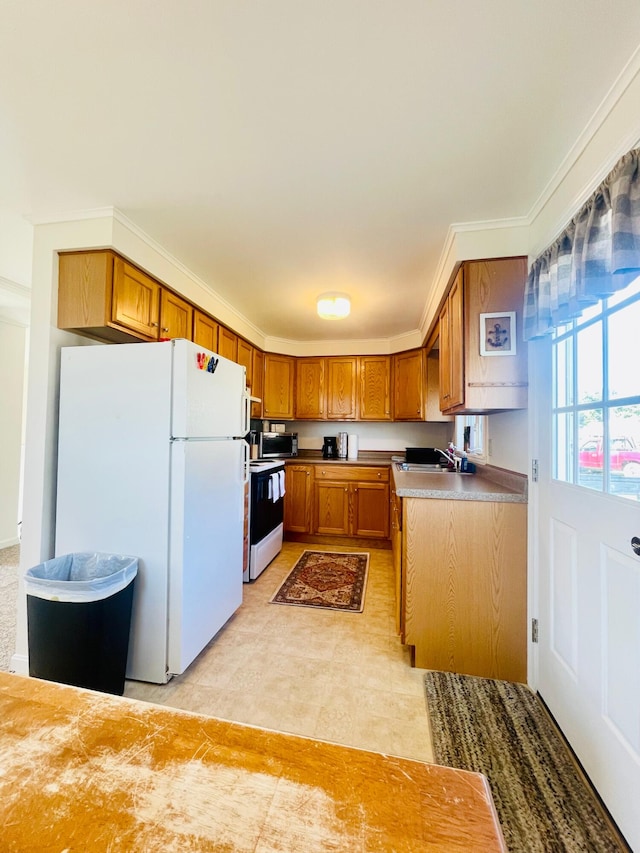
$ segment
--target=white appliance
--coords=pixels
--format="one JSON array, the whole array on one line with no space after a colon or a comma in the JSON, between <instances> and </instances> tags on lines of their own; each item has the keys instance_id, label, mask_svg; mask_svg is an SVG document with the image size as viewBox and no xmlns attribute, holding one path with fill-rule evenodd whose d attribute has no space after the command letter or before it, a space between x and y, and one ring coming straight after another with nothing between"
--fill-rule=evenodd
<instances>
[{"instance_id":1,"label":"white appliance","mask_svg":"<svg viewBox=\"0 0 640 853\"><path fill-rule=\"evenodd\" d=\"M282 459L250 461L250 472L249 528L250 536L249 560L245 568L243 578L246 583L255 580L281 551L283 540L283 526L285 483L285 469Z\"/></svg>"},{"instance_id":2,"label":"white appliance","mask_svg":"<svg viewBox=\"0 0 640 853\"><path fill-rule=\"evenodd\" d=\"M61 350L56 555L87 550L139 556L126 677L160 684L183 672L241 604L243 576L244 495L248 476L248 446L242 438L249 429L249 403L245 385L245 368L182 339L159 343L68 347Z\"/></svg>"}]
</instances>

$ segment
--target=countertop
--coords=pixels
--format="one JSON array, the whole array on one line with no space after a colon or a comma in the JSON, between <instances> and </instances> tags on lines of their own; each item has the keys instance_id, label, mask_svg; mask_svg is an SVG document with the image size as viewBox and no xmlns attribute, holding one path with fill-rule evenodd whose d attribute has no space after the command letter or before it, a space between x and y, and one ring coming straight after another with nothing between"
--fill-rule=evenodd
<instances>
[{"instance_id":1,"label":"countertop","mask_svg":"<svg viewBox=\"0 0 640 853\"><path fill-rule=\"evenodd\" d=\"M398 470L394 463L390 466L397 496L405 498L429 498L497 502L527 503L527 480L525 476L484 465L481 473L465 474L451 472L433 473L404 472Z\"/></svg>"},{"instance_id":2,"label":"countertop","mask_svg":"<svg viewBox=\"0 0 640 853\"><path fill-rule=\"evenodd\" d=\"M357 460L341 459L323 459L319 451L304 451L298 457L286 460L287 464L321 464L325 466L390 466L395 491L399 497L465 500L476 501L527 503L528 480L527 476L488 465L478 466L476 474L462 474L445 471L441 473L403 472L398 470L391 457L398 454L379 452L359 452Z\"/></svg>"},{"instance_id":3,"label":"countertop","mask_svg":"<svg viewBox=\"0 0 640 853\"><path fill-rule=\"evenodd\" d=\"M73 851L124 853L134 850L156 853L191 850L236 853L289 853L293 851L377 851L451 853L502 853L506 850L486 778L480 774L289 735L22 676L0 673L0 757L0 820L3 850Z\"/></svg>"}]
</instances>

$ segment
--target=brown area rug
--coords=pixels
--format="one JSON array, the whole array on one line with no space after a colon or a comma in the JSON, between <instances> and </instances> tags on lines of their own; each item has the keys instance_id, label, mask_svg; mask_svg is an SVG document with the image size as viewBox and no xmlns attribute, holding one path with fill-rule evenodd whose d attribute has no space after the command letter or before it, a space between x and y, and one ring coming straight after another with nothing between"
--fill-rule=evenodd
<instances>
[{"instance_id":1,"label":"brown area rug","mask_svg":"<svg viewBox=\"0 0 640 853\"><path fill-rule=\"evenodd\" d=\"M345 553L305 550L287 577L270 601L274 603L316 607L343 611L362 612L368 569L369 553Z\"/></svg>"},{"instance_id":2,"label":"brown area rug","mask_svg":"<svg viewBox=\"0 0 640 853\"><path fill-rule=\"evenodd\" d=\"M428 672L425 676L426 696L432 731L434 756L437 763L482 773L488 778L508 850L523 853L611 853L629 849L610 827L598 800L581 774L568 747L538 697L526 685L443 672Z\"/></svg>"}]
</instances>

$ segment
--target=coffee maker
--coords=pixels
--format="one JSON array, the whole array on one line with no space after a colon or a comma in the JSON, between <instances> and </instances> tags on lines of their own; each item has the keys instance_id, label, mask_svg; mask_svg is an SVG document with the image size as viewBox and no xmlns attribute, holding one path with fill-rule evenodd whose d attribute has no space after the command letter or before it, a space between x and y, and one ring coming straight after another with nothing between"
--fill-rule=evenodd
<instances>
[{"instance_id":1,"label":"coffee maker","mask_svg":"<svg viewBox=\"0 0 640 853\"><path fill-rule=\"evenodd\" d=\"M322 447L322 454L324 459L334 459L338 457L337 441L335 436L331 437L324 436L324 443Z\"/></svg>"}]
</instances>

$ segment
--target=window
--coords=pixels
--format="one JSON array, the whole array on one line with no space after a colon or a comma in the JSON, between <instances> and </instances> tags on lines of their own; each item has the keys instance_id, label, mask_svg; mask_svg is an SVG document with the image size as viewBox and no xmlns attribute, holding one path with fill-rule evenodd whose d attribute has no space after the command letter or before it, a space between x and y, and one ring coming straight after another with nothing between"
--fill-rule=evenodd
<instances>
[{"instance_id":1,"label":"window","mask_svg":"<svg viewBox=\"0 0 640 853\"><path fill-rule=\"evenodd\" d=\"M486 458L486 416L476 415L465 415L463 416L456 416L455 423L455 444L458 449L464 449L472 460L483 462Z\"/></svg>"},{"instance_id":2,"label":"window","mask_svg":"<svg viewBox=\"0 0 640 853\"><path fill-rule=\"evenodd\" d=\"M634 500L640 500L640 359L640 276L625 289L593 306L576 319L557 329L553 336L553 407L554 449L553 472L555 479Z\"/></svg>"}]
</instances>

